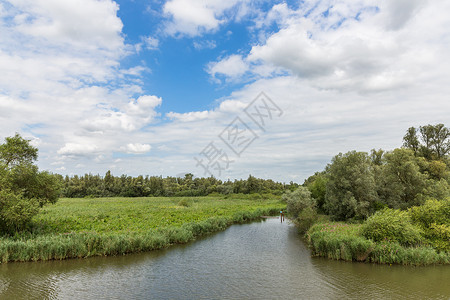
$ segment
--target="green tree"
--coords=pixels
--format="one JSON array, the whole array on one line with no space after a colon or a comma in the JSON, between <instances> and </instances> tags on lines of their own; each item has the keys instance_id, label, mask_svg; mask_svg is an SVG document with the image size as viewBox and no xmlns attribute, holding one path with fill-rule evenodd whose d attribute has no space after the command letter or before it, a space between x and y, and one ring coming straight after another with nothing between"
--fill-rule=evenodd
<instances>
[{"instance_id":1,"label":"green tree","mask_svg":"<svg viewBox=\"0 0 450 300\"><path fill-rule=\"evenodd\" d=\"M287 211L290 217L294 222L300 232L306 232L309 228L317 219L317 213L316 209L317 203L315 199L311 195L311 193L307 187L300 186L294 191L288 191L282 196L282 200L287 203Z\"/></svg>"},{"instance_id":2,"label":"green tree","mask_svg":"<svg viewBox=\"0 0 450 300\"><path fill-rule=\"evenodd\" d=\"M325 200L326 194L326 187L328 179L325 172L316 172L315 174L306 179L304 185L306 185L310 192L311 192L311 196L315 199L317 203L317 207L319 211L324 211Z\"/></svg>"},{"instance_id":3,"label":"green tree","mask_svg":"<svg viewBox=\"0 0 450 300\"><path fill-rule=\"evenodd\" d=\"M59 179L55 176L47 172L39 172L37 167L33 163L37 158L37 148L30 145L29 140L24 139L17 134L13 137L9 137L5 139L5 143L0 145L0 230L4 232L10 232L24 229L34 215L38 212L39 208L48 203L55 203L59 197L60 191Z\"/></svg>"},{"instance_id":4,"label":"green tree","mask_svg":"<svg viewBox=\"0 0 450 300\"><path fill-rule=\"evenodd\" d=\"M421 173L419 165L424 158L414 156L414 152L409 149L395 149L394 151L388 152L384 155L385 164L382 169L380 175L377 179L377 186L378 194L382 201L392 208L396 209L400 208L402 209L420 204L424 192L427 185L428 175Z\"/></svg>"},{"instance_id":5,"label":"green tree","mask_svg":"<svg viewBox=\"0 0 450 300\"><path fill-rule=\"evenodd\" d=\"M375 179L370 157L367 153L352 151L345 154L340 153L332 159L332 163L327 166L326 170L328 177L327 187L324 207L327 213L337 220L344 220L352 218L363 219L367 217L375 211L374 204L377 198Z\"/></svg>"},{"instance_id":6,"label":"green tree","mask_svg":"<svg viewBox=\"0 0 450 300\"><path fill-rule=\"evenodd\" d=\"M418 131L415 127L411 127L408 129L406 134L403 138L403 146L414 151L414 154L419 154L429 160L435 159L440 160L444 159L446 155L450 152L450 129L444 126L444 124L439 124L433 125L429 124L424 126L420 126Z\"/></svg>"},{"instance_id":7,"label":"green tree","mask_svg":"<svg viewBox=\"0 0 450 300\"><path fill-rule=\"evenodd\" d=\"M403 147L413 150L414 154L417 154L420 148L420 143L417 134L417 129L414 127L410 127L407 131L406 135L403 138Z\"/></svg>"}]
</instances>

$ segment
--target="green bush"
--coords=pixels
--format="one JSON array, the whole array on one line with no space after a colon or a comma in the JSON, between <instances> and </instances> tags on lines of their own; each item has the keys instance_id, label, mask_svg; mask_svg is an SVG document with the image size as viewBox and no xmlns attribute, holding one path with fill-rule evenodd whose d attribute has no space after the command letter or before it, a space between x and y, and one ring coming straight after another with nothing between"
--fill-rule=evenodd
<instances>
[{"instance_id":1,"label":"green bush","mask_svg":"<svg viewBox=\"0 0 450 300\"><path fill-rule=\"evenodd\" d=\"M299 231L303 233L307 231L318 219L318 216L317 211L310 207L307 207L299 213L298 218L294 221Z\"/></svg>"},{"instance_id":2,"label":"green bush","mask_svg":"<svg viewBox=\"0 0 450 300\"><path fill-rule=\"evenodd\" d=\"M363 236L376 242L387 240L398 243L405 246L412 246L417 245L423 242L422 231L419 227L412 224L411 220L407 211L403 211L390 209L385 209L377 212L366 220L362 227L362 232Z\"/></svg>"},{"instance_id":3,"label":"green bush","mask_svg":"<svg viewBox=\"0 0 450 300\"><path fill-rule=\"evenodd\" d=\"M298 218L300 213L307 208L315 209L316 205L316 200L311 197L311 192L305 187L300 187L292 192L288 191L282 196L282 200L287 203L287 213L294 219Z\"/></svg>"},{"instance_id":4,"label":"green bush","mask_svg":"<svg viewBox=\"0 0 450 300\"><path fill-rule=\"evenodd\" d=\"M439 201L434 199L431 199L426 201L424 205L410 208L408 211L412 221L424 231L424 235L427 243L440 252L444 252L445 251L450 252L450 199L443 200Z\"/></svg>"},{"instance_id":5,"label":"green bush","mask_svg":"<svg viewBox=\"0 0 450 300\"><path fill-rule=\"evenodd\" d=\"M438 224L434 223L425 231L425 235L427 239L429 244L438 251L441 252L450 252L450 226L445 224Z\"/></svg>"},{"instance_id":6,"label":"green bush","mask_svg":"<svg viewBox=\"0 0 450 300\"><path fill-rule=\"evenodd\" d=\"M428 200L421 206L416 206L409 209L409 214L413 222L417 224L421 227L425 229L430 227L432 223L439 224L445 224L450 225L450 198L445 199L440 201L432 199Z\"/></svg>"}]
</instances>

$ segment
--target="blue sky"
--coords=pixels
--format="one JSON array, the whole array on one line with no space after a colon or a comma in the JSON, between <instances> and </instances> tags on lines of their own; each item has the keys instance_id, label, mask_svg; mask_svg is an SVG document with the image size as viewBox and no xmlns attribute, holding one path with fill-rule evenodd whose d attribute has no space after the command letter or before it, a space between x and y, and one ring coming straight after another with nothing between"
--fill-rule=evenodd
<instances>
[{"instance_id":1,"label":"blue sky","mask_svg":"<svg viewBox=\"0 0 450 300\"><path fill-rule=\"evenodd\" d=\"M432 1L410 0L313 0L309 1L215 0L118 1L108 0L0 0L0 139L18 132L39 148L39 168L62 174L104 173L110 169L113 174L174 176L189 172L199 176L211 175L224 179L247 178L249 174L259 177L300 182L315 172L322 170L335 154L352 150L369 151L373 148L393 149L402 145L402 137L408 127L439 123L448 125L450 64L450 2L443 0ZM199 160L208 163L207 173L199 164ZM264 112L264 127L257 124Z\"/></svg>"}]
</instances>

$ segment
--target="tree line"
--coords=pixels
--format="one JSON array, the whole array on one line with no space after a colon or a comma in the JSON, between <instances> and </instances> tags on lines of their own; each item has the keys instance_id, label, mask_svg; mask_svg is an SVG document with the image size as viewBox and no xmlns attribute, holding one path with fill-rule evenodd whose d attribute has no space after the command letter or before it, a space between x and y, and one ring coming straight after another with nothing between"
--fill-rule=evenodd
<instances>
[{"instance_id":1,"label":"tree line","mask_svg":"<svg viewBox=\"0 0 450 300\"><path fill-rule=\"evenodd\" d=\"M109 170L104 176L88 174L81 176L58 176L61 187L61 196L70 198L85 197L134 197L165 196L169 197L174 196L205 196L214 193L225 194L236 194L269 193L280 195L287 190L292 190L300 186L292 182L288 184L277 182L270 179L260 179L251 175L246 179L222 181L213 177L203 178L194 178L193 174L189 173L182 177L142 176L133 177L125 175L117 176L113 176Z\"/></svg>"}]
</instances>

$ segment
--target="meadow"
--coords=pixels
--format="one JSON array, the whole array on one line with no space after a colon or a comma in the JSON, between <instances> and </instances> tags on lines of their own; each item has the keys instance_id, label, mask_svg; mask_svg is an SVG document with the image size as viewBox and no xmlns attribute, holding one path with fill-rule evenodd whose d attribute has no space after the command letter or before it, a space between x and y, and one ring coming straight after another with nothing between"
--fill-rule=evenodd
<instances>
[{"instance_id":1,"label":"meadow","mask_svg":"<svg viewBox=\"0 0 450 300\"><path fill-rule=\"evenodd\" d=\"M247 195L234 194L229 196L217 195L202 197L181 197L111 198L62 198L54 205L45 206L33 219L29 231L11 236L3 236L0 240L0 261L4 263L11 261L30 261L87 257L102 255L115 255L159 249L173 244L190 242L201 236L222 230L235 223L242 223L258 219L264 215L274 215L285 207L278 196L257 194Z\"/></svg>"}]
</instances>

